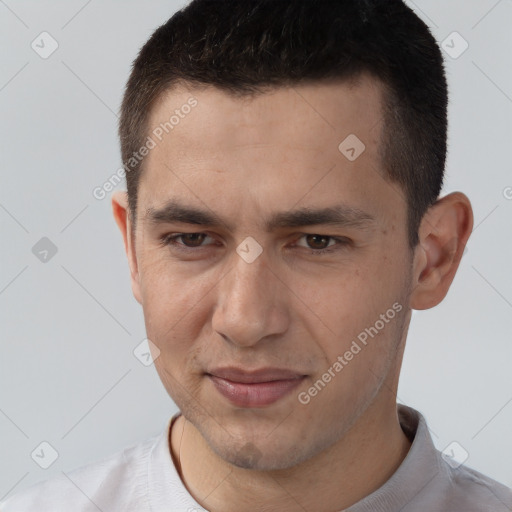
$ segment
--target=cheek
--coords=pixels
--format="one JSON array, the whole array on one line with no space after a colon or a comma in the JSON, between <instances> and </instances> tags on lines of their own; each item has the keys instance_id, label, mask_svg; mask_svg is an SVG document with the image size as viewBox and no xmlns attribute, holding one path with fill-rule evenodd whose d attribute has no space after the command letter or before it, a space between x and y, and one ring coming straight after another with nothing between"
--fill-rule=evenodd
<instances>
[{"instance_id":1,"label":"cheek","mask_svg":"<svg viewBox=\"0 0 512 512\"><path fill-rule=\"evenodd\" d=\"M309 400L320 419L337 417L341 426L347 418L356 416L370 403L389 377L401 335L403 323L403 312L395 314L396 310L390 304L391 310L385 307L376 314L365 312L365 318L355 320L349 316L345 317L347 329L340 328L341 334L335 342L323 347L326 358L325 366L318 371L309 381L303 391L302 400ZM385 316L387 323L379 317L382 312ZM387 316L385 311L391 311Z\"/></svg>"},{"instance_id":2,"label":"cheek","mask_svg":"<svg viewBox=\"0 0 512 512\"><path fill-rule=\"evenodd\" d=\"M319 334L320 339L325 338L337 340L343 345L343 340L347 341L370 323L375 322L383 304L390 302L389 307L394 302L387 298L392 296L393 290L389 290L389 285L379 275L375 275L375 270L368 265L363 266L349 265L320 279L308 279L294 286L306 307L304 311L309 310L310 324L311 328Z\"/></svg>"},{"instance_id":3,"label":"cheek","mask_svg":"<svg viewBox=\"0 0 512 512\"><path fill-rule=\"evenodd\" d=\"M351 269L337 279L332 279L321 288L311 289L307 295L310 299L315 315L309 315L309 329L313 332L324 355L324 367L315 378L322 378L322 372L327 372L329 368L337 377L332 379L344 387L352 388L373 383L377 377L371 376L382 374L389 365L390 359L401 337L401 327L405 310L403 278L396 266L389 264L389 257L387 263L371 265ZM337 361L344 367L336 366L337 370L331 368Z\"/></svg>"},{"instance_id":4,"label":"cheek","mask_svg":"<svg viewBox=\"0 0 512 512\"><path fill-rule=\"evenodd\" d=\"M208 303L212 286L209 279L197 277L191 278L189 272L186 278L173 266L167 262L148 260L140 266L142 300L144 316L148 337L165 353L172 351L175 356L193 348L196 339L207 317Z\"/></svg>"},{"instance_id":5,"label":"cheek","mask_svg":"<svg viewBox=\"0 0 512 512\"><path fill-rule=\"evenodd\" d=\"M160 350L159 356L155 361L155 367L164 386L175 402L182 410L190 397L198 395L199 375L200 369L197 362L198 342L201 338L201 332L207 319L209 304L208 292L211 288L204 280L183 278L176 272L170 271L170 265L153 262L142 268L142 281L141 292L143 300L143 310L147 336Z\"/></svg>"}]
</instances>

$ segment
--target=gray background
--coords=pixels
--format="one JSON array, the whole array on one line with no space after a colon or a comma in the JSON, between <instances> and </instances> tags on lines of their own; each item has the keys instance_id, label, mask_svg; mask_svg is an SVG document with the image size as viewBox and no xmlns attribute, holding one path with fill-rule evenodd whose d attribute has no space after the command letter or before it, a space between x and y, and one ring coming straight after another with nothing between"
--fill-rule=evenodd
<instances>
[{"instance_id":1,"label":"gray background","mask_svg":"<svg viewBox=\"0 0 512 512\"><path fill-rule=\"evenodd\" d=\"M132 60L149 35L184 3L172 1L0 1L0 31L1 53L0 81L1 157L0 218L2 244L0 281L1 335L0 408L0 500L38 481L101 458L160 431L176 408L161 384L153 366L144 366L132 353L145 337L142 310L132 296L121 237L113 220L109 198L97 201L91 191L105 182L121 165L116 134L118 109ZM512 171L510 153L512 129L512 2L508 0L417 0L409 3L432 29L439 43L447 38L453 53L462 50L461 41L449 35L456 30L470 45L457 59L445 54L451 96L449 154L444 194L460 189L473 200L475 228L453 284L445 300L435 309L413 313L397 399L420 410L427 418L436 446L442 450L455 441L470 455L465 463L508 485L512 485L512 381L511 376L512 262ZM49 32L60 47L45 60L30 46L43 30ZM46 440L60 455L48 469L42 469L30 456ZM45 236L57 247L57 253L42 263L31 249Z\"/></svg>"}]
</instances>

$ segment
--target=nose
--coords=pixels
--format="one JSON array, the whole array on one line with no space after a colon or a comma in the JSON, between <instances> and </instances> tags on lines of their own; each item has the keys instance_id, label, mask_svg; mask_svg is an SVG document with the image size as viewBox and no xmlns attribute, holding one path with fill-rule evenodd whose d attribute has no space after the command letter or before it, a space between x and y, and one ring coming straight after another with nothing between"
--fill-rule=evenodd
<instances>
[{"instance_id":1,"label":"nose","mask_svg":"<svg viewBox=\"0 0 512 512\"><path fill-rule=\"evenodd\" d=\"M218 299L212 319L212 328L227 341L241 347L250 347L255 345L262 339L282 334L288 329L289 321L289 315L286 308L286 285L276 276L276 271L270 268L264 251L256 260L249 263L235 253L233 259L233 267L221 281L218 287Z\"/></svg>"}]
</instances>

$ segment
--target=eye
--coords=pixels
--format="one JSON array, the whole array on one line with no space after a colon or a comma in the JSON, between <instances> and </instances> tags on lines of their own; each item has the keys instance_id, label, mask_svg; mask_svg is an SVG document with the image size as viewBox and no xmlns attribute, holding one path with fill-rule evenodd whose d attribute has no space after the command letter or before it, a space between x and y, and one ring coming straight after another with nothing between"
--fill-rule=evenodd
<instances>
[{"instance_id":1,"label":"eye","mask_svg":"<svg viewBox=\"0 0 512 512\"><path fill-rule=\"evenodd\" d=\"M330 253L347 245L350 243L349 239L342 237L337 237L318 234L304 234L299 240L305 239L306 245L297 244L297 246L312 249L311 254L317 254Z\"/></svg>"},{"instance_id":2,"label":"eye","mask_svg":"<svg viewBox=\"0 0 512 512\"><path fill-rule=\"evenodd\" d=\"M297 242L294 247L301 247L307 249L311 249L310 253L316 255L327 253L331 253L344 247L350 244L350 240L344 237L338 237L319 234L308 234L301 235L300 240L304 240L306 245ZM205 248L209 245L215 245L202 243L208 239L215 241L212 237L202 232L195 233L173 233L167 234L161 237L160 242L162 246L170 246L179 250L191 252L198 249Z\"/></svg>"},{"instance_id":3,"label":"eye","mask_svg":"<svg viewBox=\"0 0 512 512\"><path fill-rule=\"evenodd\" d=\"M170 245L185 250L203 247L202 243L205 239L209 238L213 240L213 238L208 236L206 233L173 233L165 235L161 238L161 245ZM180 239L183 243L178 242Z\"/></svg>"}]
</instances>

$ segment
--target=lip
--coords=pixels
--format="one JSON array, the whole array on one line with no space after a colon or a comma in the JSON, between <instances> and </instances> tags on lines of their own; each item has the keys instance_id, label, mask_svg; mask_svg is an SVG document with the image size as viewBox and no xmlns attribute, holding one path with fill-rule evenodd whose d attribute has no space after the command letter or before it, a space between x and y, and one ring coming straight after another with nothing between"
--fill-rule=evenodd
<instances>
[{"instance_id":1,"label":"lip","mask_svg":"<svg viewBox=\"0 0 512 512\"><path fill-rule=\"evenodd\" d=\"M244 370L237 368L230 367L216 369L206 374L217 390L222 395L235 405L241 407L264 407L279 400L287 395L303 381L306 375L285 369L269 368L254 370Z\"/></svg>"}]
</instances>

